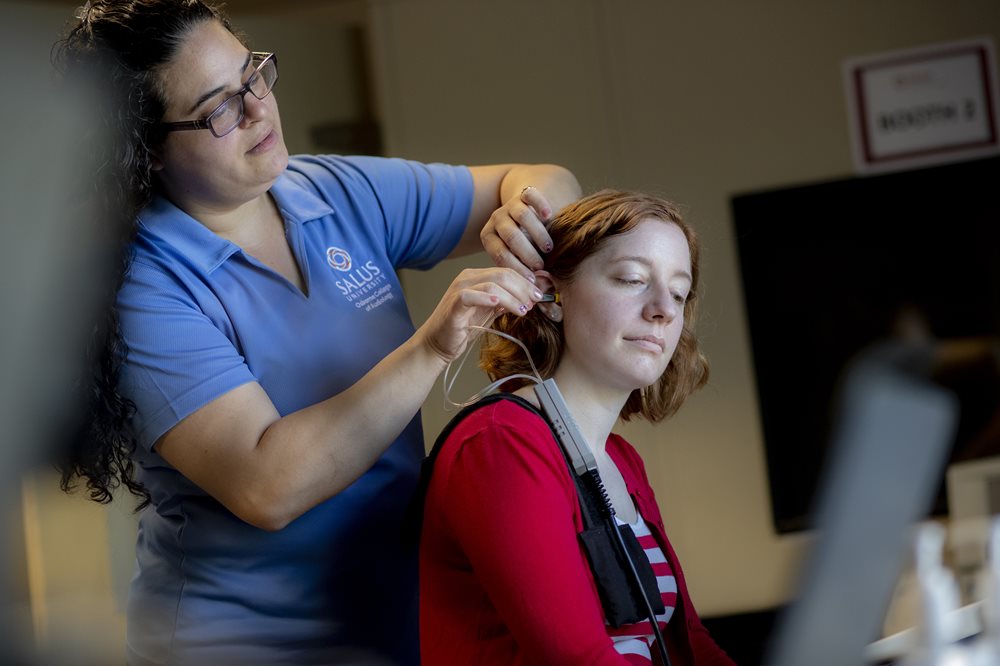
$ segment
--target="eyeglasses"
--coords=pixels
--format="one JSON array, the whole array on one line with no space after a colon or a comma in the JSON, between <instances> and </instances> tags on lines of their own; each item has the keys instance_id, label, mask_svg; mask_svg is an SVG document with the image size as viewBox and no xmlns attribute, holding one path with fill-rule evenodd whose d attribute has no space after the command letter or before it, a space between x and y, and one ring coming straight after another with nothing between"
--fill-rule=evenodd
<instances>
[{"instance_id":1,"label":"eyeglasses","mask_svg":"<svg viewBox=\"0 0 1000 666\"><path fill-rule=\"evenodd\" d=\"M207 129L216 137L220 138L231 132L243 121L245 114L244 96L249 92L261 101L270 94L277 80L277 62L275 53L252 52L253 62L259 63L240 90L226 99L204 119L198 120L164 123L159 124L164 132Z\"/></svg>"}]
</instances>

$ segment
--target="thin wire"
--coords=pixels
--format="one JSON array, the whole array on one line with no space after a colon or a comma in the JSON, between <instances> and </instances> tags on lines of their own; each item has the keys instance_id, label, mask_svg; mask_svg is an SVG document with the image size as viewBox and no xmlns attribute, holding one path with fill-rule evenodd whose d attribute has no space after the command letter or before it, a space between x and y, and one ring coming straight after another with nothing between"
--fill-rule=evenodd
<instances>
[{"instance_id":1,"label":"thin wire","mask_svg":"<svg viewBox=\"0 0 1000 666\"><path fill-rule=\"evenodd\" d=\"M457 403L450 399L451 390L459 374L474 346L474 344L478 336L470 339L464 352L461 357L448 363L442 376L443 398L444 403L443 407L446 412L454 408L460 408L471 403ZM470 326L470 329L479 330L485 327L491 327L497 316L497 312L494 310L489 313L479 326ZM449 379L449 374L455 361L458 360L458 365L455 369L455 373L453 377Z\"/></svg>"},{"instance_id":2,"label":"thin wire","mask_svg":"<svg viewBox=\"0 0 1000 666\"><path fill-rule=\"evenodd\" d=\"M454 360L448 364L443 374L442 381L444 397L444 408L447 412L453 409L459 409L476 402L486 395L490 394L505 383L514 379L525 379L539 384L543 381L526 346L519 340L510 335L492 328L497 315L494 311L484 320L482 325L470 325L469 329L499 336L516 344L523 350L534 375L515 374L496 380L474 394L463 402L456 402L451 399L451 391L460 372L473 348L474 339L470 340L464 353L457 360L458 364L454 371L453 376L449 377Z\"/></svg>"}]
</instances>

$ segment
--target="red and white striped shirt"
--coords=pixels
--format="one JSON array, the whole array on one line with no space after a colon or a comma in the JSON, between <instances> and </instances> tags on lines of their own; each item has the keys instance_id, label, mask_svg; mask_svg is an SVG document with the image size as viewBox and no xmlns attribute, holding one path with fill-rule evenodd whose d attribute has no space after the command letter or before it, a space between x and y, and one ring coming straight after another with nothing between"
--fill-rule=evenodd
<instances>
[{"instance_id":1,"label":"red and white striped shirt","mask_svg":"<svg viewBox=\"0 0 1000 666\"><path fill-rule=\"evenodd\" d=\"M630 525L653 569L664 607L664 613L656 616L661 632L665 629L673 613L677 603L677 583L667 559L641 515L637 514L636 522ZM617 652L626 657L630 664L639 664L648 665L653 664L651 650L655 639L649 620L637 623L625 625L616 629L608 626L607 630ZM628 524L616 517L619 526Z\"/></svg>"}]
</instances>

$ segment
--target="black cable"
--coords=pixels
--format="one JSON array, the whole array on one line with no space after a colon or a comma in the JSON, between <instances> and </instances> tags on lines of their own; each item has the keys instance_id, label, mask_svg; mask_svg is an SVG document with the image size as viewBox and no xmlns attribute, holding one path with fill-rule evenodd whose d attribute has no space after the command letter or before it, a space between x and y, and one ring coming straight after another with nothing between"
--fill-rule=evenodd
<instances>
[{"instance_id":1,"label":"black cable","mask_svg":"<svg viewBox=\"0 0 1000 666\"><path fill-rule=\"evenodd\" d=\"M660 630L656 616L634 563L631 558L615 519L615 511L597 469L590 469L580 477L590 484L592 494L596 496L606 519L615 537L616 542L623 557L628 566L628 570L644 604L659 651L663 666L672 666L667 652L665 641Z\"/></svg>"},{"instance_id":2,"label":"black cable","mask_svg":"<svg viewBox=\"0 0 1000 666\"><path fill-rule=\"evenodd\" d=\"M645 590L642 584L635 566L628 553L617 525L612 515L611 522L611 526L616 538L616 540L627 563L631 574L644 604L661 657L663 666L671 666L671 662L667 653L665 641L659 628L657 619Z\"/></svg>"},{"instance_id":3,"label":"black cable","mask_svg":"<svg viewBox=\"0 0 1000 666\"><path fill-rule=\"evenodd\" d=\"M664 639L660 630L656 616L638 572L625 544L615 519L615 511L591 455L588 463L580 451L587 446L574 421L554 381L549 379L536 386L536 393L544 411L544 416L557 442L561 444L571 472L578 480L578 491L585 524L591 522L596 525L596 519L587 515L596 510L608 524L615 536L615 544L628 566L626 577L630 574L644 604L661 657L663 666L671 666ZM585 495L590 497L591 502L585 501ZM581 466L585 471L577 472Z\"/></svg>"}]
</instances>

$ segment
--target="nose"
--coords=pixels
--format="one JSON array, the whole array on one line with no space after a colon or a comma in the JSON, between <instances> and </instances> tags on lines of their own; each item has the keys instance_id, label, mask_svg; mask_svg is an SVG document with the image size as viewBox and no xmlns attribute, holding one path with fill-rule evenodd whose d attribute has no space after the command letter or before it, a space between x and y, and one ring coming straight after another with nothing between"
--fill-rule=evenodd
<instances>
[{"instance_id":1,"label":"nose","mask_svg":"<svg viewBox=\"0 0 1000 666\"><path fill-rule=\"evenodd\" d=\"M666 323L673 321L681 311L683 306L675 300L669 289L657 289L651 296L644 306L643 311L644 318L650 321L663 321Z\"/></svg>"},{"instance_id":2,"label":"nose","mask_svg":"<svg viewBox=\"0 0 1000 666\"><path fill-rule=\"evenodd\" d=\"M263 117L267 102L267 97L262 100L257 98L254 94L247 92L242 96L244 110L242 124L245 126Z\"/></svg>"}]
</instances>

